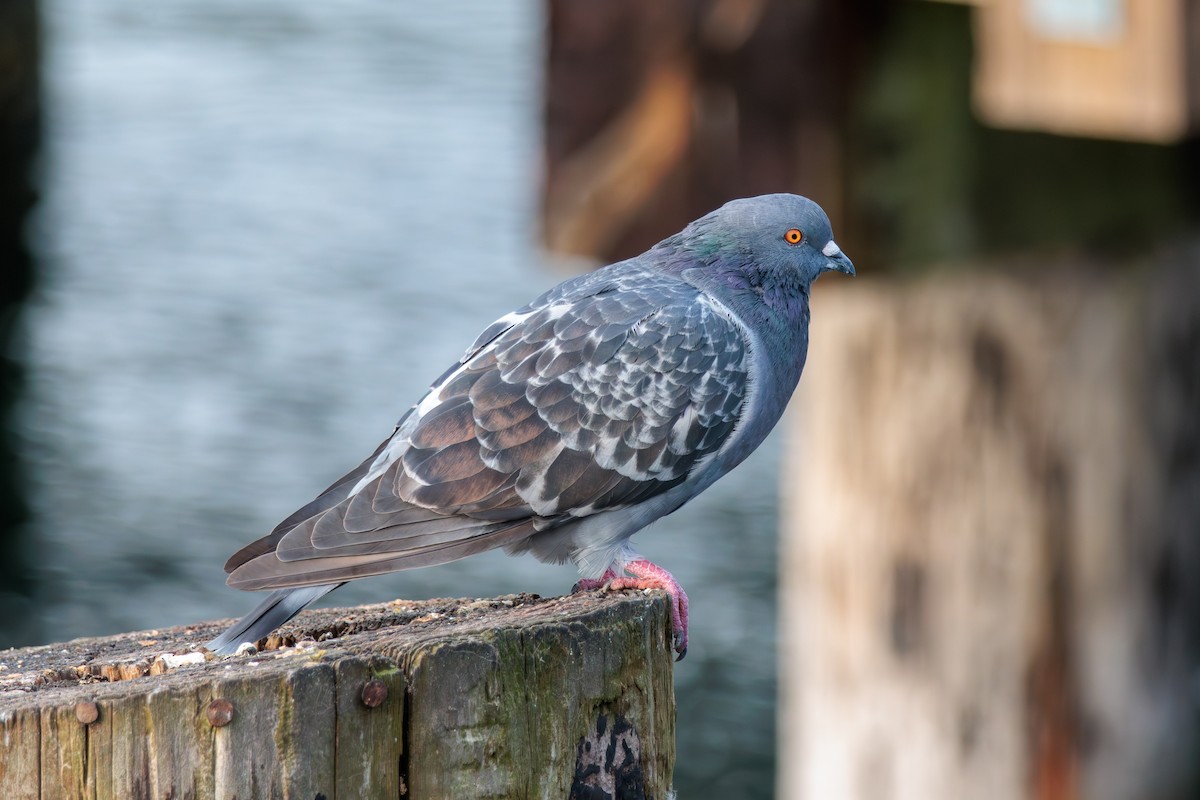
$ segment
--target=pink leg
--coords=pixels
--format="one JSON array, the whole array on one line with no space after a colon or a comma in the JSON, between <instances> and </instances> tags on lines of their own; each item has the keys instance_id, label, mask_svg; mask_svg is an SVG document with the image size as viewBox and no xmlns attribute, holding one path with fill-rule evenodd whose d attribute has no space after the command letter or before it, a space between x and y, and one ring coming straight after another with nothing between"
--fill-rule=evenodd
<instances>
[{"instance_id":1,"label":"pink leg","mask_svg":"<svg viewBox=\"0 0 1200 800\"><path fill-rule=\"evenodd\" d=\"M683 659L687 652L688 636L688 598L682 587L667 570L645 559L639 559L625 564L625 571L634 577L614 576L607 585L608 590L635 589L663 589L671 596L671 610L675 642L675 649L678 654L677 661Z\"/></svg>"}]
</instances>

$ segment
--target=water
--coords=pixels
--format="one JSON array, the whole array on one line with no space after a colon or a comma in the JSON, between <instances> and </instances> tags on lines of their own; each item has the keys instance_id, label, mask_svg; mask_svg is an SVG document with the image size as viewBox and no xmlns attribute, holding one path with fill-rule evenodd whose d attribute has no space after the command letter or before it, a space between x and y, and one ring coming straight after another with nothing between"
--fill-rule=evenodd
<instances>
[{"instance_id":1,"label":"water","mask_svg":"<svg viewBox=\"0 0 1200 800\"><path fill-rule=\"evenodd\" d=\"M50 641L241 614L254 598L224 587L223 560L359 461L389 432L396 418L487 323L566 276L570 267L543 256L536 244L543 20L541 4L491 0L452 4L182 0L170 3L46 1L48 130L43 203L34 234L44 276L30 321L33 382L24 431L33 456L43 640ZM679 711L677 784L681 797L770 797L774 755L775 496L778 455L775 440L698 501L637 537L645 553L671 569L691 593L693 621L690 656L676 670ZM393 597L480 596L524 590L558 595L576 579L571 569L490 554L448 566L361 581L337 591L330 604L376 602Z\"/></svg>"}]
</instances>

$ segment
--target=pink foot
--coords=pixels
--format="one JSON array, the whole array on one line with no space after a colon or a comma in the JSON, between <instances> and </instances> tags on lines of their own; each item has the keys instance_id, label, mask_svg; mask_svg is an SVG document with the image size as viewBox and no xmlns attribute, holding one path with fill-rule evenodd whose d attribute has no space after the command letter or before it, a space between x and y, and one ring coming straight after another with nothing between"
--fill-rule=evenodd
<instances>
[{"instance_id":1,"label":"pink foot","mask_svg":"<svg viewBox=\"0 0 1200 800\"><path fill-rule=\"evenodd\" d=\"M600 579L580 579L572 588L572 594L582 591L589 591L602 588L617 577L612 568L608 568Z\"/></svg>"},{"instance_id":2,"label":"pink foot","mask_svg":"<svg viewBox=\"0 0 1200 800\"><path fill-rule=\"evenodd\" d=\"M688 598L682 587L667 570L645 559L639 559L625 564L625 571L634 577L615 576L607 584L608 590L635 589L663 589L672 598L671 609L674 636L674 648L678 655L676 661L682 660L686 654L688 641Z\"/></svg>"}]
</instances>

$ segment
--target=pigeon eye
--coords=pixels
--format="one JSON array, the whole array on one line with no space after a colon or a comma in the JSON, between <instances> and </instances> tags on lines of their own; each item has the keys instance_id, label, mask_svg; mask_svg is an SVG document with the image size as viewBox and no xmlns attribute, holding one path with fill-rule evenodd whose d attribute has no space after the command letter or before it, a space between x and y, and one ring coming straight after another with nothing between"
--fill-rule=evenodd
<instances>
[{"instance_id":1,"label":"pigeon eye","mask_svg":"<svg viewBox=\"0 0 1200 800\"><path fill-rule=\"evenodd\" d=\"M790 244L795 245L800 243L803 241L804 237L803 233L798 229L793 228L786 232L784 238Z\"/></svg>"}]
</instances>

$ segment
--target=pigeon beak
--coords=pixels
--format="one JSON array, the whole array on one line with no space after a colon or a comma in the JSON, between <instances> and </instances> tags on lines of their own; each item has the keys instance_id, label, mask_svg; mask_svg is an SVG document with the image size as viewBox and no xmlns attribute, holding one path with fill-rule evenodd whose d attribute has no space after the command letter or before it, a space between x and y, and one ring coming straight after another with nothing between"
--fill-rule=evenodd
<instances>
[{"instance_id":1,"label":"pigeon beak","mask_svg":"<svg viewBox=\"0 0 1200 800\"><path fill-rule=\"evenodd\" d=\"M856 272L852 263L841 250L839 246L831 239L822 249L822 253L829 259L827 269L838 271L851 276L855 276Z\"/></svg>"}]
</instances>

